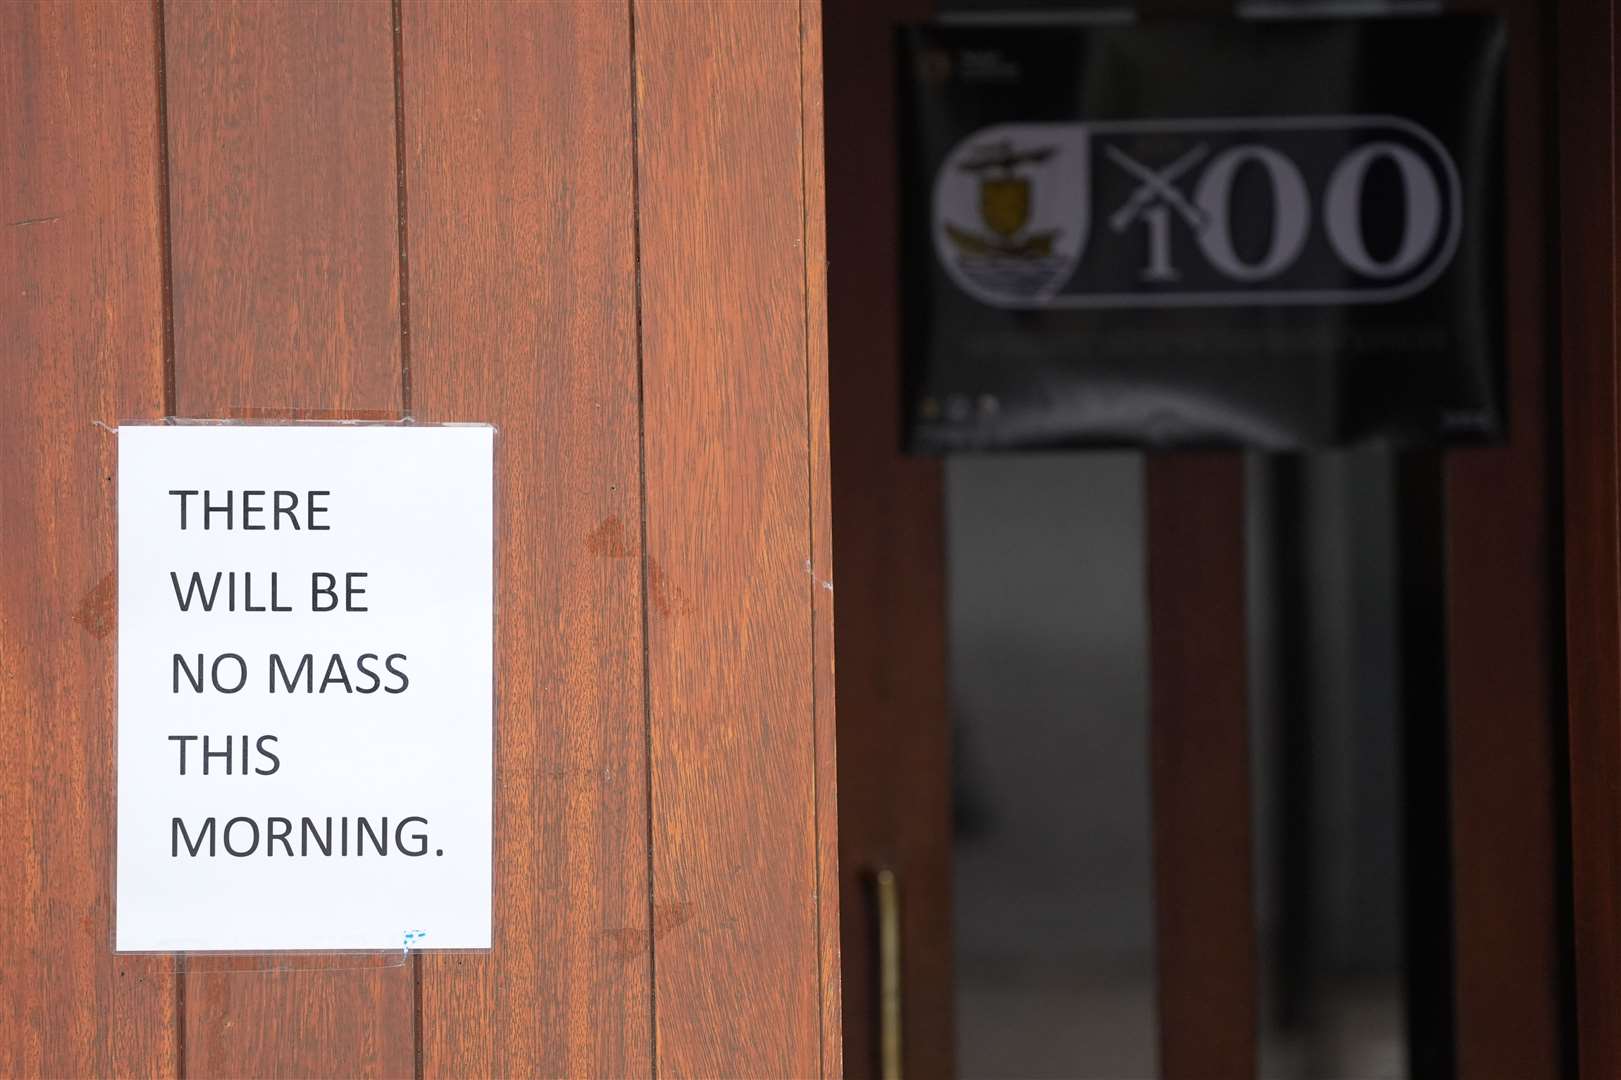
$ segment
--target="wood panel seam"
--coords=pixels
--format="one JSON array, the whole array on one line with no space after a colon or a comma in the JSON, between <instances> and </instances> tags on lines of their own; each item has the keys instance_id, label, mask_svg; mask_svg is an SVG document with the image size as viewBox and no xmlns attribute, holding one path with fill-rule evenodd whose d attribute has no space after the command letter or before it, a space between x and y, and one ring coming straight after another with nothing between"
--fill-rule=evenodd
<instances>
[{"instance_id":1,"label":"wood panel seam","mask_svg":"<svg viewBox=\"0 0 1621 1080\"><path fill-rule=\"evenodd\" d=\"M402 17L400 0L392 0L391 9L395 103L395 161L397 185L398 294L400 332L401 396L401 419L412 419L412 396L409 324L409 264L404 88ZM418 1004L416 1047L418 1059L417 1076L421 1078L420 998L420 965L418 965L416 997Z\"/></svg>"},{"instance_id":2,"label":"wood panel seam","mask_svg":"<svg viewBox=\"0 0 1621 1080\"><path fill-rule=\"evenodd\" d=\"M174 417L176 410L176 391L172 293L173 271L170 213L169 163L164 0L153 0L156 86L158 154L159 224L161 261L162 340L164 385L163 409L166 417ZM176 982L183 987L185 979L181 978ZM183 1002L183 990L178 992ZM123 418L113 417L115 423Z\"/></svg>"},{"instance_id":3,"label":"wood panel seam","mask_svg":"<svg viewBox=\"0 0 1621 1080\"><path fill-rule=\"evenodd\" d=\"M172 291L173 276L169 160L165 0L153 0L155 84L158 182L158 222L160 259L161 335L163 378L162 414L171 420L176 412L176 383ZM187 1072L186 1023L188 980L185 953L176 953L174 979L174 1074L177 1080L185 1080ZM114 424L121 423L123 417L112 417Z\"/></svg>"},{"instance_id":4,"label":"wood panel seam","mask_svg":"<svg viewBox=\"0 0 1621 1080\"><path fill-rule=\"evenodd\" d=\"M395 108L395 164L397 188L398 296L400 332L401 420L412 420L409 320L408 227L405 109L402 18L400 0L391 0L391 11ZM423 964L421 951L412 956L411 982L412 1058L414 1080L424 1080Z\"/></svg>"},{"instance_id":5,"label":"wood panel seam","mask_svg":"<svg viewBox=\"0 0 1621 1080\"><path fill-rule=\"evenodd\" d=\"M648 497L646 459L646 417L643 316L639 103L640 72L637 58L635 0L626 0L628 27L632 233L637 411L637 440L639 496L641 645L644 734L644 777L646 800L644 823L647 877L646 936L649 964L648 980L649 1064L651 1078L657 1080L659 1064L658 1052L655 878L654 874L653 733L649 596Z\"/></svg>"},{"instance_id":6,"label":"wood panel seam","mask_svg":"<svg viewBox=\"0 0 1621 1080\"><path fill-rule=\"evenodd\" d=\"M1611 467L1608 473L1608 506L1612 522L1610 559L1613 567L1621 568L1621 448L1617 446L1613 438L1621 412L1621 375L1615 354L1618 327L1615 273L1618 254L1616 216L1612 197L1606 222L1610 250L1611 286L1609 293L1609 312L1611 356L1608 371L1609 418L1612 438L1610 447ZM1607 100L1611 131L1615 131L1617 91L1614 50L1612 44L1607 74L1609 94ZM1609 175L1613 187L1617 174L1616 139L1612 136L1609 143ZM1616 843L1621 834L1612 829L1609 834L1612 862L1621 863L1621 847ZM1615 41L1615 5L1612 1L1608 13L1609 42ZM1621 624L1621 609L1612 604L1609 614L1613 624ZM1612 681L1610 692L1621 697L1621 685ZM1621 569L1616 569L1611 576L1611 582L1621 581ZM1619 913L1612 909L1612 918Z\"/></svg>"},{"instance_id":7,"label":"wood panel seam","mask_svg":"<svg viewBox=\"0 0 1621 1080\"><path fill-rule=\"evenodd\" d=\"M1616 45L1615 1L1611 0L1608 7L1608 36L1609 49L1607 106L1610 118L1609 173L1611 192L1606 223L1609 235L1610 261L1609 317L1610 341L1609 385L1612 465L1607 478L1609 483L1609 505L1612 517L1612 564L1621 568L1621 448L1613 438L1621 412L1621 369L1616 353L1621 327L1616 300L1618 255L1617 202L1617 139L1615 135L1617 118ZM1621 846L1616 843L1621 834L1612 829L1610 833L1612 862L1621 862ZM1621 623L1621 609L1613 605L1610 612L1613 621ZM1621 685L1612 685L1611 693L1621 698ZM1611 576L1611 582L1621 581L1621 569ZM1612 919L1621 916L1621 912L1611 909Z\"/></svg>"},{"instance_id":8,"label":"wood panel seam","mask_svg":"<svg viewBox=\"0 0 1621 1080\"><path fill-rule=\"evenodd\" d=\"M823 883L821 879L822 827L820 810L821 782L819 763L818 663L816 625L816 590L818 586L815 540L815 459L813 427L816 415L812 402L810 295L809 232L813 225L809 218L808 177L809 162L805 142L805 39L804 0L799 0L796 11L799 58L799 111L801 206L801 308L805 404L806 494L807 592L809 623L810 673L810 709L811 813L812 821L811 880L816 883L812 946L817 966L818 1074L826 1077L826 1032L821 1001L826 992L826 974L822 946L822 923Z\"/></svg>"}]
</instances>

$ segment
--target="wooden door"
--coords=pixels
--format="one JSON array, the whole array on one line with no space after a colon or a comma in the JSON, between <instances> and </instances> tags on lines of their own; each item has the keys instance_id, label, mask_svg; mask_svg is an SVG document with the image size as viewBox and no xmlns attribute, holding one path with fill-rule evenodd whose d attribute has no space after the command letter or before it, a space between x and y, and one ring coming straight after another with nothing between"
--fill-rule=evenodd
<instances>
[{"instance_id":1,"label":"wooden door","mask_svg":"<svg viewBox=\"0 0 1621 1080\"><path fill-rule=\"evenodd\" d=\"M1616 395L1621 366L1621 258L1621 177L1615 157L1621 137L1620 33L1614 0L1569 0L1558 5L1560 310L1565 464L1565 611L1567 638L1572 889L1574 916L1575 1020L1580 1076L1621 1075L1621 527L1621 404Z\"/></svg>"},{"instance_id":2,"label":"wooden door","mask_svg":"<svg viewBox=\"0 0 1621 1080\"><path fill-rule=\"evenodd\" d=\"M841 812L839 844L843 963L845 1066L849 1077L880 1076L883 1053L879 872L893 873L898 904L900 1058L908 1075L952 1076L954 1063L951 877L950 730L947 708L944 513L940 462L902 456L898 250L900 191L895 168L893 25L929 16L930 0L833 0L827 6L830 393L833 440L832 487L836 510L833 540L841 585L837 675Z\"/></svg>"},{"instance_id":3,"label":"wooden door","mask_svg":"<svg viewBox=\"0 0 1621 1080\"><path fill-rule=\"evenodd\" d=\"M0 746L14 766L0 780L0 811L16 831L0 880L0 1073L7 1075L834 1075L840 1059L819 21L816 3L191 3L84 3L0 5L0 425ZM111 953L115 426L164 417L487 421L498 425L494 947L488 953L258 958L135 956Z\"/></svg>"},{"instance_id":4,"label":"wooden door","mask_svg":"<svg viewBox=\"0 0 1621 1080\"><path fill-rule=\"evenodd\" d=\"M1511 42L1505 93L1506 191L1504 335L1512 437L1504 446L1417 457L1403 474L1434 527L1435 564L1424 568L1434 651L1421 657L1447 699L1434 701L1423 738L1440 778L1424 858L1443 887L1425 906L1446 916L1415 941L1416 1075L1563 1076L1571 1036L1560 854L1563 845L1557 431L1550 341L1556 297L1545 264L1554 229L1552 134L1555 47L1549 9L1530 0L1477 0L1457 7L1501 14ZM852 1075L876 1074L880 1062L879 981L871 873L894 868L901 888L902 1057L909 1072L938 1076L952 1068L950 734L946 699L943 523L939 463L900 454L897 215L891 27L930 18L934 0L828 3L829 244L836 547L844 591L838 667L846 1064ZM1252 897L1243 463L1235 453L1152 454L1145 478L1152 754L1160 1066L1168 1077L1253 1076L1259 1064L1259 969ZM1616 124L1595 69L1585 74L1565 122L1613 133ZM1143 17L1230 17L1231 0L1144 0ZM1603 3L1580 7L1586 54L1605 47ZM1614 817L1615 772L1595 772L1586 797ZM1587 275L1606 256L1609 233L1580 236ZM1593 207L1605 181L1587 171L1581 182ZM1573 583L1590 605L1612 594ZM1581 410L1596 410L1607 400L1582 392ZM1613 626L1592 647L1613 652ZM1586 325L1601 330L1597 293ZM1613 429L1597 452L1614 456ZM1613 498L1588 510L1613 516Z\"/></svg>"}]
</instances>

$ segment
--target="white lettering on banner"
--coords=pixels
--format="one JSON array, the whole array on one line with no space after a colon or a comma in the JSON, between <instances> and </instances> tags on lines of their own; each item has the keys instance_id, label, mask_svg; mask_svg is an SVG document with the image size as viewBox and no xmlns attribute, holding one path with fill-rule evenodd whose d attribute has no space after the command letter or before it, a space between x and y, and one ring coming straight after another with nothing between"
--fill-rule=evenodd
<instances>
[{"instance_id":1,"label":"white lettering on banner","mask_svg":"<svg viewBox=\"0 0 1621 1080\"><path fill-rule=\"evenodd\" d=\"M1387 115L994 124L957 143L936 172L933 195L934 246L940 264L957 287L987 305L1006 308L1087 308L1387 303L1417 294L1447 268L1458 246L1463 220L1461 180L1449 152L1431 133L1409 120ZM1386 170L1399 186L1399 198L1369 201L1365 196L1374 169ZM1241 213L1237 193L1245 174L1255 178ZM1395 237L1389 253L1375 253L1373 237ZM1095 236L1090 226L1095 214L1104 214L1110 229ZM1118 271L1136 266L1129 279Z\"/></svg>"}]
</instances>

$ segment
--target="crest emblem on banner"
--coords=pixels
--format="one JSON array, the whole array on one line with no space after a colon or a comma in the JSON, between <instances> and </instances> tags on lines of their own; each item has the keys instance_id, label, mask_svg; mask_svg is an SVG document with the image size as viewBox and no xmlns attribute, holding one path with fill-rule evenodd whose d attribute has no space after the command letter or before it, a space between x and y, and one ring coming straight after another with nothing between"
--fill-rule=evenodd
<instances>
[{"instance_id":1,"label":"crest emblem on banner","mask_svg":"<svg viewBox=\"0 0 1621 1080\"><path fill-rule=\"evenodd\" d=\"M1006 125L990 129L956 147L939 169L935 191L936 246L940 258L959 285L975 296L1035 300L1049 295L1065 282L1084 248L1088 215L1085 139L1065 138L1063 128Z\"/></svg>"}]
</instances>

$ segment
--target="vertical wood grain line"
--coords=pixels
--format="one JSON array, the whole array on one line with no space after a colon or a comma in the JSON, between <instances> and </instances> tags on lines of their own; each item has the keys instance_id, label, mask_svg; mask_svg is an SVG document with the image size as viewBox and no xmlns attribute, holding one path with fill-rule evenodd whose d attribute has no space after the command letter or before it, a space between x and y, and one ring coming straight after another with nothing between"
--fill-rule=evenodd
<instances>
[{"instance_id":1,"label":"vertical wood grain line","mask_svg":"<svg viewBox=\"0 0 1621 1080\"><path fill-rule=\"evenodd\" d=\"M422 955L419 951L412 955L413 1009L413 1056L414 1080L424 1080L423 1013L423 986Z\"/></svg>"},{"instance_id":2,"label":"vertical wood grain line","mask_svg":"<svg viewBox=\"0 0 1621 1080\"><path fill-rule=\"evenodd\" d=\"M836 626L833 583L835 564L831 517L831 379L828 328L828 251L824 92L823 25L820 0L801 1L799 45L800 52L801 174L804 228L802 257L805 318L805 367L807 375L808 476L810 493L810 547L814 558L810 597L812 612L812 703L813 771L817 961L819 993L818 1025L820 1069L822 1076L843 1076L839 940L838 799L835 662Z\"/></svg>"},{"instance_id":3,"label":"vertical wood grain line","mask_svg":"<svg viewBox=\"0 0 1621 1080\"><path fill-rule=\"evenodd\" d=\"M165 21L164 0L153 0L157 159L161 310L161 342L163 365L163 415L171 419L176 413L176 395L172 292L172 253L170 219L168 130L168 104L166 80ZM176 953L174 977L174 1074L177 1080L185 1080L187 1074L186 1023L187 991L186 953ZM115 424L123 418L113 417Z\"/></svg>"},{"instance_id":4,"label":"vertical wood grain line","mask_svg":"<svg viewBox=\"0 0 1621 1080\"><path fill-rule=\"evenodd\" d=\"M166 417L173 417L176 410L172 285L173 281L170 224L169 169L164 0L153 0L155 80L157 111L157 149L161 267L163 378L163 409ZM182 965L177 979L177 1023L183 1033L184 980ZM180 1051L183 1059L183 1037ZM183 956L178 962L183 965Z\"/></svg>"},{"instance_id":5,"label":"vertical wood grain line","mask_svg":"<svg viewBox=\"0 0 1621 1080\"><path fill-rule=\"evenodd\" d=\"M408 421L412 416L409 315L408 235L403 47L401 0L391 0L391 9L395 114L395 166L397 186L398 292L400 330L401 418ZM421 952L411 956L412 1005L411 1010L413 1080L424 1080L423 1015L423 977Z\"/></svg>"},{"instance_id":6,"label":"vertical wood grain line","mask_svg":"<svg viewBox=\"0 0 1621 1080\"><path fill-rule=\"evenodd\" d=\"M657 1080L659 1064L658 1049L654 851L653 754L649 593L648 504L646 458L645 385L643 337L642 251L639 122L640 71L637 62L635 0L626 0L628 19L632 217L632 243L634 258L635 349L637 382L637 415L640 551L640 603L642 642L642 680L644 715L644 781L646 790L645 839L647 878L647 925L650 1070L651 1080Z\"/></svg>"},{"instance_id":7,"label":"vertical wood grain line","mask_svg":"<svg viewBox=\"0 0 1621 1080\"><path fill-rule=\"evenodd\" d=\"M406 420L412 419L411 366L409 316L409 261L405 126L405 110L402 21L400 0L391 0L395 105L395 161L397 184L398 244L398 291L400 334L401 392L401 417ZM417 1009L415 1024L417 1035L417 1076L421 1077L420 963L415 974Z\"/></svg>"},{"instance_id":8,"label":"vertical wood grain line","mask_svg":"<svg viewBox=\"0 0 1621 1080\"><path fill-rule=\"evenodd\" d=\"M801 144L801 302L804 382L806 466L805 476L807 564L806 586L809 626L811 718L810 737L812 829L811 878L816 883L813 950L816 957L819 999L826 991L826 974L822 948L822 883L820 878L821 836L818 710L818 658L816 624L816 592L818 585L816 570L814 480L816 457L808 450L816 444L813 429L816 415L812 401L811 373L810 274L809 237L812 224L808 199L809 148L805 146L805 38L804 1L800 0L796 7L799 66L798 130ZM826 1078L826 1032L823 1011L818 1007L818 1075Z\"/></svg>"}]
</instances>

